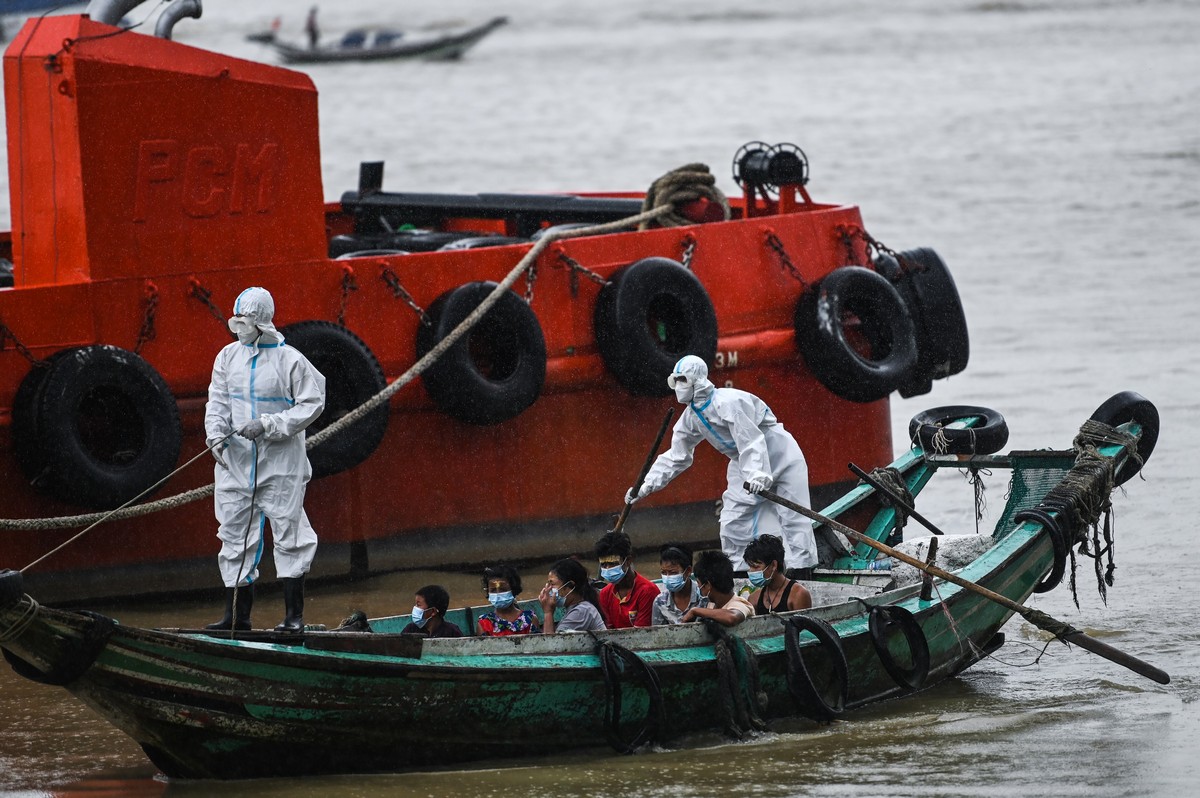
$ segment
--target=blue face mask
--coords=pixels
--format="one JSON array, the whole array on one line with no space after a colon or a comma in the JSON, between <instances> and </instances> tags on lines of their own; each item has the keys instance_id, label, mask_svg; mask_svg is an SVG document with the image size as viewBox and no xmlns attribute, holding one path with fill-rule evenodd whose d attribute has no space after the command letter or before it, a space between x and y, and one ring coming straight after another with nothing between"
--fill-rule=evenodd
<instances>
[{"instance_id":1,"label":"blue face mask","mask_svg":"<svg viewBox=\"0 0 1200 798\"><path fill-rule=\"evenodd\" d=\"M661 574L663 586L671 593L680 592L682 588L690 582L690 578L684 574Z\"/></svg>"},{"instance_id":2,"label":"blue face mask","mask_svg":"<svg viewBox=\"0 0 1200 798\"><path fill-rule=\"evenodd\" d=\"M609 568L600 568L600 576L608 583L614 584L620 581L625 575L626 571L623 563Z\"/></svg>"},{"instance_id":3,"label":"blue face mask","mask_svg":"<svg viewBox=\"0 0 1200 798\"><path fill-rule=\"evenodd\" d=\"M765 571L751 571L747 573L748 581L756 588L762 588L768 581L765 575Z\"/></svg>"},{"instance_id":4,"label":"blue face mask","mask_svg":"<svg viewBox=\"0 0 1200 798\"><path fill-rule=\"evenodd\" d=\"M514 602L514 596L511 590L499 593L488 593L488 599L490 604L497 609L502 609L511 606Z\"/></svg>"},{"instance_id":5,"label":"blue face mask","mask_svg":"<svg viewBox=\"0 0 1200 798\"><path fill-rule=\"evenodd\" d=\"M419 628L423 628L429 619L425 616L426 610L420 607L414 606L412 609L411 616L412 622Z\"/></svg>"},{"instance_id":6,"label":"blue face mask","mask_svg":"<svg viewBox=\"0 0 1200 798\"><path fill-rule=\"evenodd\" d=\"M559 588L555 587L550 588L549 594L555 599L557 607L565 607L566 597L574 590L573 586L564 593L560 592Z\"/></svg>"}]
</instances>

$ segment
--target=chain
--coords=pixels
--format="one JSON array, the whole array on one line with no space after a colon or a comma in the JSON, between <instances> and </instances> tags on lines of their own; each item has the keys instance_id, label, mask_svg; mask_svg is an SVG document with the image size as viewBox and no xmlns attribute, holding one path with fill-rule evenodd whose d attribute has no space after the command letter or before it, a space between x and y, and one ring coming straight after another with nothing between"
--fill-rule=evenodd
<instances>
[{"instance_id":1,"label":"chain","mask_svg":"<svg viewBox=\"0 0 1200 798\"><path fill-rule=\"evenodd\" d=\"M696 249L697 243L695 236L690 234L686 234L683 239L683 249L681 258L681 262L685 269L691 270L691 264Z\"/></svg>"},{"instance_id":2,"label":"chain","mask_svg":"<svg viewBox=\"0 0 1200 798\"><path fill-rule=\"evenodd\" d=\"M534 287L537 277L537 262L535 259L531 264L525 275L526 283L525 293L524 297L527 305L531 305L533 300L534 292Z\"/></svg>"},{"instance_id":3,"label":"chain","mask_svg":"<svg viewBox=\"0 0 1200 798\"><path fill-rule=\"evenodd\" d=\"M354 271L352 267L348 265L343 265L343 272L341 282L341 296L340 307L337 321L338 325L344 327L345 316L350 293L359 289L359 287L354 275Z\"/></svg>"},{"instance_id":4,"label":"chain","mask_svg":"<svg viewBox=\"0 0 1200 798\"><path fill-rule=\"evenodd\" d=\"M44 367L47 363L36 358L28 348L22 344L13 331L0 318L0 352L4 349L7 341L11 340L16 350L33 366Z\"/></svg>"},{"instance_id":5,"label":"chain","mask_svg":"<svg viewBox=\"0 0 1200 798\"><path fill-rule=\"evenodd\" d=\"M396 273L387 267L383 267L381 277L393 293L394 297L402 300L417 313L422 324L428 328L432 325L426 313L415 301L411 294L403 287Z\"/></svg>"},{"instance_id":6,"label":"chain","mask_svg":"<svg viewBox=\"0 0 1200 798\"><path fill-rule=\"evenodd\" d=\"M808 288L808 283L801 274L790 258L782 242L773 231L767 230L765 244L775 252L780 262L780 266L792 277L798 281L803 287Z\"/></svg>"},{"instance_id":7,"label":"chain","mask_svg":"<svg viewBox=\"0 0 1200 798\"><path fill-rule=\"evenodd\" d=\"M226 319L219 308L213 301L211 297L211 291L203 287L196 278L191 278L188 295L196 299L206 306L211 314L215 318L224 325L226 323Z\"/></svg>"},{"instance_id":8,"label":"chain","mask_svg":"<svg viewBox=\"0 0 1200 798\"><path fill-rule=\"evenodd\" d=\"M870 250L874 250L876 255L885 254L894 258L902 270L907 271L908 265L907 260L892 249L873 237L860 227L839 225L837 229L848 252L848 258L852 263L856 263L853 243L855 239L861 239L868 246L868 257L870 261Z\"/></svg>"},{"instance_id":9,"label":"chain","mask_svg":"<svg viewBox=\"0 0 1200 798\"><path fill-rule=\"evenodd\" d=\"M145 309L142 324L138 334L137 341L133 350L135 354L140 354L145 342L156 340L156 333L155 320L159 297L157 286L152 281L147 281L145 285Z\"/></svg>"},{"instance_id":10,"label":"chain","mask_svg":"<svg viewBox=\"0 0 1200 798\"><path fill-rule=\"evenodd\" d=\"M570 269L571 289L572 298L578 295L578 279L580 275L584 276L601 286L609 285L609 281L597 273L588 269L572 258L559 248L557 252L558 267L565 267Z\"/></svg>"}]
</instances>

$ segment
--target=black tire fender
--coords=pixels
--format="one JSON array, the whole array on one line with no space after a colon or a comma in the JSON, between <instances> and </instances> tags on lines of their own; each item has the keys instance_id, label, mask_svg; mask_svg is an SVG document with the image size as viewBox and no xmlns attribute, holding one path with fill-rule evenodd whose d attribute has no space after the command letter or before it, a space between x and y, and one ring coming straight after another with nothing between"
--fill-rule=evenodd
<instances>
[{"instance_id":1,"label":"black tire fender","mask_svg":"<svg viewBox=\"0 0 1200 798\"><path fill-rule=\"evenodd\" d=\"M1054 559L1051 569L1047 576L1034 587L1035 594L1049 592L1060 584L1065 574L1066 562L1071 544L1057 519L1042 508L1032 508L1016 513L1013 517L1013 524L1019 524L1029 521L1038 523L1049 536L1053 545Z\"/></svg>"},{"instance_id":2,"label":"black tire fender","mask_svg":"<svg viewBox=\"0 0 1200 798\"><path fill-rule=\"evenodd\" d=\"M1114 395L1100 405L1090 418L1114 427L1127 422L1135 422L1143 428L1137 447L1137 455L1140 460L1131 458L1124 463L1115 475L1115 484L1119 486L1138 473L1154 451L1160 429L1159 414L1155 405L1143 396L1133 391L1126 391Z\"/></svg>"},{"instance_id":3,"label":"black tire fender","mask_svg":"<svg viewBox=\"0 0 1200 798\"><path fill-rule=\"evenodd\" d=\"M314 435L339 420L386 387L386 378L380 363L365 342L345 327L327 321L311 320L293 323L280 330L287 344L300 352L326 379L326 399L324 411L305 431L308 436ZM346 471L367 459L382 442L389 420L389 406L384 403L346 429L307 451L315 479Z\"/></svg>"},{"instance_id":4,"label":"black tire fender","mask_svg":"<svg viewBox=\"0 0 1200 798\"><path fill-rule=\"evenodd\" d=\"M913 323L907 307L897 291L886 279L870 269L849 265L831 272L803 294L797 303L794 320L797 343L809 367L820 382L834 394L853 402L872 402L886 397L907 378L917 362L917 346Z\"/></svg>"},{"instance_id":5,"label":"black tire fender","mask_svg":"<svg viewBox=\"0 0 1200 798\"><path fill-rule=\"evenodd\" d=\"M802 714L818 722L828 722L841 714L848 699L849 677L849 667L840 638L835 629L825 621L807 615L793 615L784 622L787 687ZM833 678L832 690L823 691L818 687L816 675L805 660L799 642L800 632L808 632L816 638L819 648L827 652L832 666Z\"/></svg>"},{"instance_id":6,"label":"black tire fender","mask_svg":"<svg viewBox=\"0 0 1200 798\"><path fill-rule=\"evenodd\" d=\"M929 673L930 655L927 639L913 614L904 608L892 605L878 605L871 608L868 615L868 624L871 640L882 665L897 684L908 690L916 690L922 687ZM909 668L899 664L889 650L889 639L894 630L899 630L905 640L910 652L912 664Z\"/></svg>"},{"instance_id":7,"label":"black tire fender","mask_svg":"<svg viewBox=\"0 0 1200 798\"><path fill-rule=\"evenodd\" d=\"M899 261L887 254L876 261L876 269L893 283L907 306L914 322L918 353L917 363L908 377L899 386L899 394L905 398L928 393L933 381L959 373L966 368L969 358L969 333L960 297L950 272L938 254L928 247L898 253Z\"/></svg>"},{"instance_id":8,"label":"black tire fender","mask_svg":"<svg viewBox=\"0 0 1200 798\"><path fill-rule=\"evenodd\" d=\"M506 291L472 329L449 348L422 376L426 390L441 411L464 422L479 425L499 424L517 416L533 404L540 395L545 379L547 356L544 336L536 316L526 303L512 291ZM416 350L418 359L429 352L482 303L497 285L493 282L472 282L447 291L431 304L426 313L431 325L418 327Z\"/></svg>"},{"instance_id":9,"label":"black tire fender","mask_svg":"<svg viewBox=\"0 0 1200 798\"><path fill-rule=\"evenodd\" d=\"M90 345L56 352L44 365L34 366L18 390L13 409L14 445L18 461L33 487L68 503L98 509L112 509L134 498L171 473L180 457L182 432L177 404L162 376L146 361L133 352L109 345Z\"/></svg>"},{"instance_id":10,"label":"black tire fender","mask_svg":"<svg viewBox=\"0 0 1200 798\"><path fill-rule=\"evenodd\" d=\"M23 582L23 575L19 571L8 569L0 569L0 609L15 603L24 595Z\"/></svg>"},{"instance_id":11,"label":"black tire fender","mask_svg":"<svg viewBox=\"0 0 1200 798\"><path fill-rule=\"evenodd\" d=\"M909 425L909 438L914 446L918 446L929 453L943 453L940 444L944 442L947 454L990 454L1000 451L1008 441L1009 431L1004 417L996 411L988 408L973 406L944 406L923 411L912 418ZM979 417L983 422L975 427L964 429L946 429L945 424L964 417Z\"/></svg>"},{"instance_id":12,"label":"black tire fender","mask_svg":"<svg viewBox=\"0 0 1200 798\"><path fill-rule=\"evenodd\" d=\"M677 262L666 258L653 257L637 261L616 271L599 293L594 314L594 327L598 349L607 368L629 393L636 396L665 396L672 392L665 381L679 359L687 354L697 355L711 365L716 355L718 331L715 309L702 283L693 273Z\"/></svg>"}]
</instances>

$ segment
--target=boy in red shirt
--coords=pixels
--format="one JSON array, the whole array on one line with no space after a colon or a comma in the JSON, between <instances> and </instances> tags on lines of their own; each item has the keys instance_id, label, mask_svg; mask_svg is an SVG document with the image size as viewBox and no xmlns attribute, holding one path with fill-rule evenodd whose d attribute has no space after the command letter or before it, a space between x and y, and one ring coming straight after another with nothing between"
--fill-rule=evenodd
<instances>
[{"instance_id":1,"label":"boy in red shirt","mask_svg":"<svg viewBox=\"0 0 1200 798\"><path fill-rule=\"evenodd\" d=\"M628 536L622 532L608 532L596 542L595 549L601 576L607 584L599 593L600 609L608 628L613 629L651 626L653 603L660 591L653 582L637 573L633 566L631 555L632 545Z\"/></svg>"}]
</instances>

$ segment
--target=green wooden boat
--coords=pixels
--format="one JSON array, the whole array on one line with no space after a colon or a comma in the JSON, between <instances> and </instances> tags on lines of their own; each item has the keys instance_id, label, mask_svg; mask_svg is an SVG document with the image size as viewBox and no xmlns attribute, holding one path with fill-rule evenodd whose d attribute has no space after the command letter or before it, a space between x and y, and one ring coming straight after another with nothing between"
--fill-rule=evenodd
<instances>
[{"instance_id":1,"label":"green wooden boat","mask_svg":"<svg viewBox=\"0 0 1200 798\"><path fill-rule=\"evenodd\" d=\"M24 677L63 686L139 744L168 777L221 779L288 775L381 772L495 757L528 758L540 751L608 745L625 752L675 729L723 729L738 737L789 715L822 722L871 702L902 696L953 676L999 647L1012 610L959 585L935 579L925 599L921 578L905 579L903 569L871 570L874 549L860 543L811 583L815 607L804 612L755 617L730 630L698 624L602 632L504 638L427 639L398 633L408 616L372 619L372 632L307 630L293 635L263 631L225 633L128 627L100 614L52 609L24 593L19 572L0 572L0 645L7 660ZM983 408L945 408L914 418L914 446L886 471L916 495L939 469L1010 469L1012 482L1007 504L991 536L942 537L944 552L973 546L978 555L953 573L1019 603L1061 581L1071 547L1103 552L1090 539L1115 487L1137 473L1157 439L1157 410L1135 393L1114 396L1082 427L1071 449L995 454L1008 438L1002 417ZM897 511L873 486L863 483L823 512L881 542L896 533ZM448 619L470 627L475 611L464 608Z\"/></svg>"}]
</instances>

